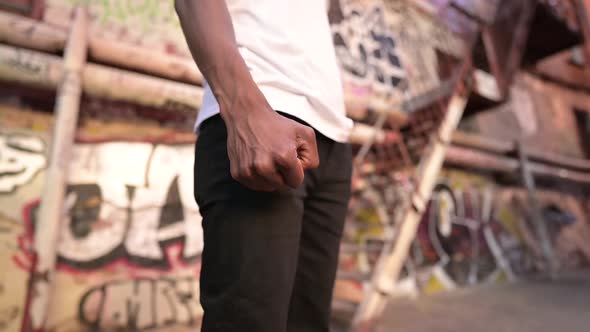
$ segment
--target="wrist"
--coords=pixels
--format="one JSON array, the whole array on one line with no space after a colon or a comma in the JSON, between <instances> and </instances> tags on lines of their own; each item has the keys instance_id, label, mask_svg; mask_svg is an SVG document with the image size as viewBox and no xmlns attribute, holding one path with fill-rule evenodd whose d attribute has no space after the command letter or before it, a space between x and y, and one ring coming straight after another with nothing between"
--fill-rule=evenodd
<instances>
[{"instance_id":1,"label":"wrist","mask_svg":"<svg viewBox=\"0 0 590 332\"><path fill-rule=\"evenodd\" d=\"M250 84L235 83L239 86L234 89L231 94L221 93L215 95L219 105L221 115L226 123L230 122L233 123L240 122L260 112L267 112L272 110L270 105L256 84L253 82Z\"/></svg>"}]
</instances>

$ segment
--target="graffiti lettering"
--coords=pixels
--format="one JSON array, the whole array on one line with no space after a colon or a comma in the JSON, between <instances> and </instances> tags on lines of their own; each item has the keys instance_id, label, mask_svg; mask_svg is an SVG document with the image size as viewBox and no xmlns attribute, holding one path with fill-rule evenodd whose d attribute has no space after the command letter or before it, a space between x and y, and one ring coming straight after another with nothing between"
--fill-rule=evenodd
<instances>
[{"instance_id":1,"label":"graffiti lettering","mask_svg":"<svg viewBox=\"0 0 590 332\"><path fill-rule=\"evenodd\" d=\"M484 177L469 178L463 173L450 173L454 180L442 181L436 186L421 223L403 274L404 285L412 285L412 291L432 292L491 281L513 279L521 275L545 268L541 251L526 207L520 196L525 194L512 188L504 189L496 187ZM383 244L394 239L400 217L395 217L395 210L402 210L409 205L402 200L409 195L402 190L388 192L389 188L402 188L406 180L371 174L366 179L370 186L354 194L351 203L350 221L346 225L343 254L340 269L346 272L358 272L371 274ZM564 229L576 223L574 214L549 206L543 210L553 241L563 240ZM576 244L577 248L570 249L572 253L583 252L583 246Z\"/></svg>"},{"instance_id":2,"label":"graffiti lettering","mask_svg":"<svg viewBox=\"0 0 590 332\"><path fill-rule=\"evenodd\" d=\"M39 138L34 136L16 133L0 133L0 194L4 193L8 193L21 186L27 183L40 171L46 166L45 148L45 143Z\"/></svg>"},{"instance_id":3,"label":"graffiti lettering","mask_svg":"<svg viewBox=\"0 0 590 332\"><path fill-rule=\"evenodd\" d=\"M105 143L75 145L73 155L66 199L67 217L61 224L60 239L58 248L59 262L69 267L86 270L99 268L122 259L127 262L152 268L168 268L176 257L167 257L166 248L173 244L182 245L181 262L191 262L198 258L202 249L201 217L193 197L192 165L193 161L192 145L170 146L145 143ZM28 239L32 238L36 208L26 207Z\"/></svg>"},{"instance_id":4,"label":"graffiti lettering","mask_svg":"<svg viewBox=\"0 0 590 332\"><path fill-rule=\"evenodd\" d=\"M192 194L192 146L155 146L143 143L107 143L95 145L80 145L76 149L72 168L79 171L70 179L70 190L68 198L70 214L62 228L62 240L58 249L61 259L75 266L93 268L123 256L134 263L166 266L168 262L163 247L174 241L183 241L183 259L189 260L197 257L201 250L200 216Z\"/></svg>"},{"instance_id":5,"label":"graffiti lettering","mask_svg":"<svg viewBox=\"0 0 590 332\"><path fill-rule=\"evenodd\" d=\"M392 88L403 89L403 85L406 75L397 52L394 38L385 21L384 9L380 6L364 7L356 7L351 4L343 5L333 1L333 6L339 6L343 16L339 22L332 22L333 38L337 55L341 65L346 72L364 84L375 84L379 88L388 90Z\"/></svg>"},{"instance_id":6,"label":"graffiti lettering","mask_svg":"<svg viewBox=\"0 0 590 332\"><path fill-rule=\"evenodd\" d=\"M518 243L493 214L493 198L490 188L482 191L470 190L454 190L442 182L436 188L420 228L418 238L418 245L421 250L421 259L414 263L423 264L436 264L443 268L448 278L458 285L474 284L487 278L492 277L501 272L508 276L513 277L512 267L504 254L509 244Z\"/></svg>"},{"instance_id":7,"label":"graffiti lettering","mask_svg":"<svg viewBox=\"0 0 590 332\"><path fill-rule=\"evenodd\" d=\"M161 278L157 279L145 278L123 281L117 281L98 286L91 289L83 296L80 302L78 315L80 322L95 330L114 330L123 328L128 331L136 331L180 325L194 325L201 312L198 293L198 281L195 277L176 278Z\"/></svg>"},{"instance_id":8,"label":"graffiti lettering","mask_svg":"<svg viewBox=\"0 0 590 332\"><path fill-rule=\"evenodd\" d=\"M16 69L27 73L41 76L41 73L47 70L47 66L37 60L32 53L24 51L17 50L14 57L8 57L3 61L8 65Z\"/></svg>"}]
</instances>

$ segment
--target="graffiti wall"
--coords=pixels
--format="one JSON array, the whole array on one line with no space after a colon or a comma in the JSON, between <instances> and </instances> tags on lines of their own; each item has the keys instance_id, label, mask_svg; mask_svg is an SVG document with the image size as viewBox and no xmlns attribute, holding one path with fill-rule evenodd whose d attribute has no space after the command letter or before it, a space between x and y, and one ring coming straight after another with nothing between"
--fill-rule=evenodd
<instances>
[{"instance_id":1,"label":"graffiti wall","mask_svg":"<svg viewBox=\"0 0 590 332\"><path fill-rule=\"evenodd\" d=\"M190 55L180 28L179 22L174 9L174 1L170 0L45 0L44 5L44 11L43 20L52 24L65 27L71 23L74 7L78 4L88 4L91 20L91 31L95 35L149 48L151 51L177 54L186 56Z\"/></svg>"},{"instance_id":2,"label":"graffiti wall","mask_svg":"<svg viewBox=\"0 0 590 332\"><path fill-rule=\"evenodd\" d=\"M18 331L25 313L29 274L28 265L32 259L29 248L24 248L30 244L25 237L26 227L23 217L23 213L27 208L28 203L38 198L43 181L42 174L47 162L46 157L47 150L48 130L51 123L50 117L42 116L26 120L19 118L19 114L2 108L0 112L0 269L0 324L0 331Z\"/></svg>"},{"instance_id":3,"label":"graffiti wall","mask_svg":"<svg viewBox=\"0 0 590 332\"><path fill-rule=\"evenodd\" d=\"M329 13L336 53L342 69L346 95L354 97L356 103L365 102L369 107L377 105L386 105L427 92L440 84L438 51L453 56L460 57L465 44L458 36L444 26L436 17L426 14L405 1L355 0L332 0Z\"/></svg>"},{"instance_id":4,"label":"graffiti wall","mask_svg":"<svg viewBox=\"0 0 590 332\"><path fill-rule=\"evenodd\" d=\"M514 280L522 276L545 271L547 267L543 259L540 242L525 189L518 187L503 187L483 176L447 169L442 175L421 223L413 254L408 266L419 287L428 292L503 280ZM590 263L590 258L587 243L572 239L570 233L576 228L585 238L590 239L590 229L584 207L586 199L581 193L568 195L555 190L538 190L537 195L544 222L550 233L551 243L563 270ZM571 247L563 247L566 242L572 243Z\"/></svg>"},{"instance_id":5,"label":"graffiti wall","mask_svg":"<svg viewBox=\"0 0 590 332\"><path fill-rule=\"evenodd\" d=\"M201 311L198 300L198 282L200 255L202 248L201 220L192 190L193 144L161 144L157 142L118 141L104 142L101 134L101 141L92 142L92 134L84 125L77 136L85 138L85 143L75 144L68 183L65 211L57 250L58 262L55 286L55 303L49 315L49 325L53 331L122 330L135 331L166 328L197 328ZM47 148L51 141L51 116L3 107L0 118L0 240L3 246L0 255L3 273L0 277L0 330L18 331L26 314L26 302L34 296L27 286L30 279L47 277L30 275L34 259L32 245L47 159ZM101 127L108 132L109 125Z\"/></svg>"},{"instance_id":6,"label":"graffiti wall","mask_svg":"<svg viewBox=\"0 0 590 332\"><path fill-rule=\"evenodd\" d=\"M540 245L526 192L523 188L500 186L493 177L446 168L441 174L425 214L422 219L399 285L399 292L422 293L431 293L484 283L512 280L546 270ZM372 186L356 192L351 203L351 211L346 228L341 261L341 275L368 276L374 267L380 250L384 244L395 240L399 218L394 214L409 204L404 198L411 187L409 179L402 173L394 177L371 175L365 180L371 182ZM538 190L543 220L550 232L551 243L563 270L590 264L590 226L586 209L588 198L581 192L565 193L559 190ZM361 290L359 281L352 281L347 284L340 283L342 288L348 287L347 295L354 294L355 290L350 284L357 284L356 291Z\"/></svg>"},{"instance_id":7,"label":"graffiti wall","mask_svg":"<svg viewBox=\"0 0 590 332\"><path fill-rule=\"evenodd\" d=\"M331 23L336 54L343 73L345 93L350 102L363 108L387 105L428 91L436 87L440 82L438 53L442 53L457 57L463 56L464 43L457 35L448 29L435 17L416 8L404 0L389 1L377 0L330 0L329 18ZM78 4L87 4L90 10L92 35L103 37L145 47L153 51L190 56L171 0L46 0L44 4L43 21L67 28L71 23L74 7Z\"/></svg>"},{"instance_id":8,"label":"graffiti wall","mask_svg":"<svg viewBox=\"0 0 590 332\"><path fill-rule=\"evenodd\" d=\"M391 28L386 20L384 6L378 2L367 4L341 1L332 1L331 18L333 36L336 52L347 81L375 90L375 92L385 94L404 91L407 85L407 75L401 63L398 44Z\"/></svg>"}]
</instances>

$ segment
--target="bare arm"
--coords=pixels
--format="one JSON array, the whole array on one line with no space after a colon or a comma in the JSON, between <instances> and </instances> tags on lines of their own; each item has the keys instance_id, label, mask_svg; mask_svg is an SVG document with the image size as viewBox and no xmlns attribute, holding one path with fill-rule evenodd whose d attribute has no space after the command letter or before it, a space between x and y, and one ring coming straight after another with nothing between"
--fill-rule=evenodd
<instances>
[{"instance_id":1,"label":"bare arm","mask_svg":"<svg viewBox=\"0 0 590 332\"><path fill-rule=\"evenodd\" d=\"M273 191L287 186L296 187L303 181L303 170L316 167L319 163L315 135L312 129L275 113L251 76L245 63L238 50L231 19L224 0L176 0L175 5L185 37L194 59L211 88L220 106L220 112L228 130L228 155L230 160L232 176L238 181L255 190Z\"/></svg>"},{"instance_id":2,"label":"bare arm","mask_svg":"<svg viewBox=\"0 0 590 332\"><path fill-rule=\"evenodd\" d=\"M223 113L224 118L230 117L232 99L245 99L259 107L271 108L253 80L244 61L238 51L231 19L225 1L215 0L178 0L174 3L189 47L194 59L207 81L210 85Z\"/></svg>"}]
</instances>

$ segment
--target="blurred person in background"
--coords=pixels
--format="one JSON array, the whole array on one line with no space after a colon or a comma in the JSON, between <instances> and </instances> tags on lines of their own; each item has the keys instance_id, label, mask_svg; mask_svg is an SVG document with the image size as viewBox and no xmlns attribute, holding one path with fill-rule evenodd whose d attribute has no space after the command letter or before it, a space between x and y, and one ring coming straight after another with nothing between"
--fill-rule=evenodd
<instances>
[{"instance_id":1,"label":"blurred person in background","mask_svg":"<svg viewBox=\"0 0 590 332\"><path fill-rule=\"evenodd\" d=\"M204 311L202 331L250 331L254 332L329 331L330 308L337 265L339 245L350 193L351 149L347 142L353 122L345 116L341 81L327 16L328 2L318 0L176 0L176 8L189 48L206 81L203 101L196 125L199 136L195 148L195 196L203 218L204 246L201 275L201 301Z\"/></svg>"}]
</instances>

